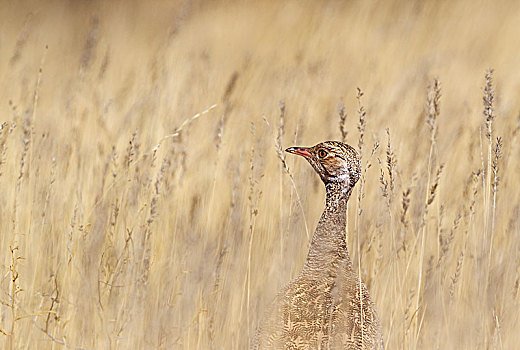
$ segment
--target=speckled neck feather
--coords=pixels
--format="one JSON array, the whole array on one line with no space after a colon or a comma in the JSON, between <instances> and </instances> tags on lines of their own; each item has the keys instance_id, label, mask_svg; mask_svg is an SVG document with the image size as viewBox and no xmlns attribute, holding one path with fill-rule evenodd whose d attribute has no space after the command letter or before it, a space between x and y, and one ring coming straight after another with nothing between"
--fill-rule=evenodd
<instances>
[{"instance_id":1,"label":"speckled neck feather","mask_svg":"<svg viewBox=\"0 0 520 350\"><path fill-rule=\"evenodd\" d=\"M320 274L336 274L330 270L336 268L339 262L344 261L350 264L350 257L347 249L346 214L348 200L352 192L352 188L347 184L339 182L331 182L326 184L326 198L325 207L314 233L305 265L301 273L310 274L318 278Z\"/></svg>"}]
</instances>

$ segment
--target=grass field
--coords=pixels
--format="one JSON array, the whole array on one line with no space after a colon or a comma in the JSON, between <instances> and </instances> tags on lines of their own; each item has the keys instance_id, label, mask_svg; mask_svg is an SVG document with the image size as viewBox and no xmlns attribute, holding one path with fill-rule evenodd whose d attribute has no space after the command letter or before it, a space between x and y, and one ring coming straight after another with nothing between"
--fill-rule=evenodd
<instances>
[{"instance_id":1,"label":"grass field","mask_svg":"<svg viewBox=\"0 0 520 350\"><path fill-rule=\"evenodd\" d=\"M348 205L348 241L350 253L375 302L384 328L386 349L516 349L520 341L520 19L520 4L515 1L313 1L207 1L57 1L5 2L0 9L0 192L0 342L5 349L245 349L268 302L302 267L313 230L324 206L324 188L306 161L278 152L286 147L342 138L362 152L363 174Z\"/></svg>"}]
</instances>

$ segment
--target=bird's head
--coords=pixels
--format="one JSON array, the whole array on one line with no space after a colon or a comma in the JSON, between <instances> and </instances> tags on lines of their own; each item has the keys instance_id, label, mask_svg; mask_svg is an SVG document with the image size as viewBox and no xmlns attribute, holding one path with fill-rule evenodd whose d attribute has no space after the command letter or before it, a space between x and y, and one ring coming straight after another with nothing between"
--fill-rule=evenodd
<instances>
[{"instance_id":1,"label":"bird's head","mask_svg":"<svg viewBox=\"0 0 520 350\"><path fill-rule=\"evenodd\" d=\"M360 175L360 160L358 154L354 148L344 143L337 141L326 141L311 147L291 147L286 149L287 152L302 156L308 161L318 174L324 183L338 183L346 186L352 188L359 179Z\"/></svg>"}]
</instances>

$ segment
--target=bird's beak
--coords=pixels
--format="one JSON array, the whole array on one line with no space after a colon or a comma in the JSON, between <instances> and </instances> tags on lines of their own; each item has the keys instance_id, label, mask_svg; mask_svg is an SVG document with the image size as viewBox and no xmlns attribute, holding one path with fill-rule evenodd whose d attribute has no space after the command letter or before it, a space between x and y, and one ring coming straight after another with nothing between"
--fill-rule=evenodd
<instances>
[{"instance_id":1,"label":"bird's beak","mask_svg":"<svg viewBox=\"0 0 520 350\"><path fill-rule=\"evenodd\" d=\"M305 147L290 147L285 150L286 152L295 154L308 158L312 157L311 153L309 152L309 148Z\"/></svg>"}]
</instances>

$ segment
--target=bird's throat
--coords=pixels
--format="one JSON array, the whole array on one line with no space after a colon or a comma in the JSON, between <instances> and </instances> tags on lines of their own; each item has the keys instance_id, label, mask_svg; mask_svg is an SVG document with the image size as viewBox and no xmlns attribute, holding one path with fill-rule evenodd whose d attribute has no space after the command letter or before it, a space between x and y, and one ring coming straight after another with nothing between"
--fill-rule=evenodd
<instances>
[{"instance_id":1,"label":"bird's throat","mask_svg":"<svg viewBox=\"0 0 520 350\"><path fill-rule=\"evenodd\" d=\"M350 197L352 191L352 187L342 182L330 182L325 185L326 191L326 204L324 212L338 218L343 216L346 221L346 215L347 203Z\"/></svg>"}]
</instances>

